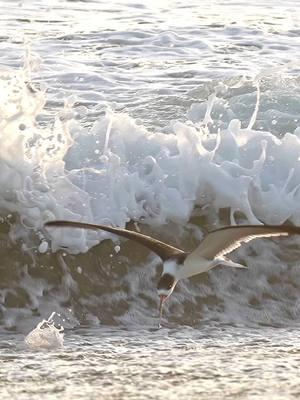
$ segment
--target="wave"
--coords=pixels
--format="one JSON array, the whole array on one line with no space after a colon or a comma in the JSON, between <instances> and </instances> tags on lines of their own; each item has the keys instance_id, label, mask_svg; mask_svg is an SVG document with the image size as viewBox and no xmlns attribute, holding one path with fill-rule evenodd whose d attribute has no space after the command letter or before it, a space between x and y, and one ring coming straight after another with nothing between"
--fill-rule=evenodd
<instances>
[{"instance_id":1,"label":"wave","mask_svg":"<svg viewBox=\"0 0 300 400\"><path fill-rule=\"evenodd\" d=\"M117 113L108 108L105 113L87 127L78 122L78 116L85 111L70 99L66 99L63 109L53 116L48 108L46 91L30 81L30 72L25 68L17 71L9 70L0 72L0 140L0 210L3 223L1 310L2 320L7 329L12 329L28 317L58 310L73 324L84 322L123 323L127 320L153 323L156 298L153 289L156 259L145 261L146 254L130 244L123 244L118 254L118 239L106 233L64 229L45 231L43 223L52 219L82 220L115 225L123 227L130 221L142 222L145 229L164 236L170 241L192 248L201 236L203 227L210 228L225 223L235 224L240 222L279 224L287 222L300 225L300 170L299 83L296 79L271 81L266 78L254 83L241 79L233 86L228 80L211 86L207 102L192 103L185 120L174 121L163 129L153 131L125 113ZM264 296L273 296L274 283L265 283L265 295L258 296L259 288L252 288L236 314L230 296L241 299L239 288L247 288L247 280L261 283L275 274L275 281L285 282L284 287L294 286L298 289L298 273L292 268L288 275L291 282L287 285L280 271L293 262L275 251L273 244L256 245L245 249L260 249L258 264L266 263L262 269L244 273L226 271L228 282L222 270L193 280L190 287L184 281L168 308L187 323L207 317L207 309L219 321L226 307L224 321L245 321L245 308L251 316L246 321L264 320L262 309L257 314L252 310L264 301ZM236 255L249 265L253 264L253 256L242 250ZM278 305L285 295L277 293L274 302ZM114 245L102 241L113 237ZM128 268L131 262L142 267ZM296 251L291 244L291 255Z\"/></svg>"}]
</instances>

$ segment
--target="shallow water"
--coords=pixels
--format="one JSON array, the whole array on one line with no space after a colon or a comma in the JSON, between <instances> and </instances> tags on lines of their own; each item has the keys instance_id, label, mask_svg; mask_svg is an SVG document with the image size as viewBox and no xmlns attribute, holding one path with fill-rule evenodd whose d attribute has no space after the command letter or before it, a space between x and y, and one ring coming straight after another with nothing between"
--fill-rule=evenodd
<instances>
[{"instance_id":1,"label":"shallow water","mask_svg":"<svg viewBox=\"0 0 300 400\"><path fill-rule=\"evenodd\" d=\"M36 399L42 396L52 399L60 397L76 399L83 398L136 399L193 398L205 398L209 395L213 399L249 398L253 399L266 398L283 399L299 397L298 367L299 363L299 348L298 331L286 329L249 329L225 327L205 327L198 330L182 327L151 332L139 329L128 331L117 329L102 328L95 330L89 328L69 332L64 349L41 352L34 352L24 349L23 338L18 335L6 336L1 349L2 366L0 374L0 387L3 398L29 398Z\"/></svg>"},{"instance_id":2,"label":"shallow water","mask_svg":"<svg viewBox=\"0 0 300 400\"><path fill-rule=\"evenodd\" d=\"M34 399L42 397L134 399L153 398L214 398L285 399L299 397L298 358L300 302L299 238L257 241L244 246L231 256L249 267L244 271L219 268L178 284L164 311L163 328L157 331L158 303L155 287L161 266L158 258L132 243L101 233L66 230L46 231L42 224L52 218L76 219L136 228L191 251L207 231L225 224L243 223L300 224L300 154L299 1L221 2L146 1L142 3L90 1L13 2L0 0L0 212L3 219L0 229L0 347L2 366L0 370L0 391L2 398ZM34 336L36 349L25 346L25 336L54 312L56 325L65 327L64 347L38 350L40 343ZM58 339L49 343L60 346L63 338L52 328Z\"/></svg>"}]
</instances>

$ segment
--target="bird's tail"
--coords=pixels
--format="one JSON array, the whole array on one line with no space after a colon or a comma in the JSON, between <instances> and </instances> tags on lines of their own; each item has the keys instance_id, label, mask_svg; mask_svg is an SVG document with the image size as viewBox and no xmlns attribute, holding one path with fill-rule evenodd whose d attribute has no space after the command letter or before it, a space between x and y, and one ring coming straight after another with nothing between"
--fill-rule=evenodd
<instances>
[{"instance_id":1,"label":"bird's tail","mask_svg":"<svg viewBox=\"0 0 300 400\"><path fill-rule=\"evenodd\" d=\"M220 265L234 268L238 268L247 269L247 266L243 265L239 263L234 262L226 258L222 257L223 258L218 258L214 260L216 263L216 265Z\"/></svg>"}]
</instances>

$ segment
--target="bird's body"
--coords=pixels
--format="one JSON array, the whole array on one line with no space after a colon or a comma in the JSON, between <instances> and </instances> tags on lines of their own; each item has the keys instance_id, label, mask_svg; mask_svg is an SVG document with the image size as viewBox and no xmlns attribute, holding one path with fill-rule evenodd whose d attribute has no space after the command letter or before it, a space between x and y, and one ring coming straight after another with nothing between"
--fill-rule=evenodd
<instances>
[{"instance_id":1,"label":"bird's body","mask_svg":"<svg viewBox=\"0 0 300 400\"><path fill-rule=\"evenodd\" d=\"M157 287L160 298L160 314L162 310L162 304L170 295L174 289L178 280L205 272L213 268L218 265L221 265L238 268L245 268L245 266L234 262L224 257L237 248L244 242L248 242L259 237L286 236L291 235L300 234L300 227L280 225L252 225L230 226L221 228L208 233L196 249L191 252L187 252L172 246L153 238L134 231L102 225L93 224L71 221L59 221L46 222L45 227L69 227L98 230L99 229L119 235L135 241L155 252L163 260L163 270Z\"/></svg>"},{"instance_id":2,"label":"bird's body","mask_svg":"<svg viewBox=\"0 0 300 400\"><path fill-rule=\"evenodd\" d=\"M218 264L213 260L209 260L200 256L195 260L188 256L179 272L180 278L180 279L184 278L188 278L192 276L206 272L215 267Z\"/></svg>"},{"instance_id":3,"label":"bird's body","mask_svg":"<svg viewBox=\"0 0 300 400\"><path fill-rule=\"evenodd\" d=\"M169 260L163 263L163 268L162 275L167 273L175 276L178 280L191 277L192 276L206 272L211 269L215 266L214 260L208 260L204 258L200 257L198 258L197 262L196 262L188 257L181 263L174 259Z\"/></svg>"}]
</instances>

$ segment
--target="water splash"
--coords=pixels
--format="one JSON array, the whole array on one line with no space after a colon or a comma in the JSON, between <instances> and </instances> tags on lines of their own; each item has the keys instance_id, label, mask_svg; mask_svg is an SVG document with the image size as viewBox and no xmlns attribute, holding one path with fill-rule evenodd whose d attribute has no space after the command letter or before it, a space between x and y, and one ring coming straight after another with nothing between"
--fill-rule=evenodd
<instances>
[{"instance_id":1,"label":"water splash","mask_svg":"<svg viewBox=\"0 0 300 400\"><path fill-rule=\"evenodd\" d=\"M271 123L277 118L268 103L273 95L282 92L283 88L278 82L268 86L263 78L259 80L259 94L253 92L253 82L242 92L244 81L230 93L229 85L223 85L202 104L192 105L185 121L174 121L162 131L154 132L125 113L117 113L110 110L88 127L81 127L75 122L76 112L73 99L66 99L63 109L56 115L49 115L45 109L46 93L28 81L28 76L22 70L1 72L0 77L0 164L1 168L0 187L0 214L10 229L9 235L13 243L22 239L24 249L31 249L33 258L44 261L36 263L37 269L22 270L24 263L23 254L16 270L15 279L11 279L1 291L1 311L9 329L21 323L17 316L21 309L26 311L26 317L36 309L46 316L51 309L63 310L67 304L73 306L79 322L93 317L97 323L114 319L105 310L110 307L118 279L113 279L115 271L118 278L125 275L117 265L114 271L107 268L107 259L95 274L89 267L92 262L82 254L79 267L72 257L51 256L50 252L63 248L65 253L84 253L110 235L104 233L69 229L45 231L42 224L49 219L69 219L90 221L124 227L129 220L143 221L155 227L169 223L180 227L182 234L192 217L199 215L208 225L219 224L226 209L226 222L233 224L242 222L279 224L288 221L300 225L300 146L299 115L292 111L299 109L296 84L290 88L295 93L291 114L285 113L287 119L292 120L291 129L284 127L278 134L278 124ZM154 270L144 281L148 296L138 307L136 302L133 309L139 311L132 316L128 296L132 282L121 283L115 296L115 314L119 313L118 321L152 319L144 310L153 307L153 290ZM249 108L247 118L237 117L240 108ZM213 286L205 289L214 297L218 283L214 281ZM221 302L232 289L229 282L222 294ZM142 284L140 280L130 292L135 296ZM130 253L130 260L137 264L134 247ZM187 298L186 292L177 306L181 315L181 305ZM123 255L117 244L115 251L119 261ZM265 276L270 265L269 257L265 262ZM271 129L260 129L263 120ZM105 259L107 249L103 246L100 253ZM60 272L51 276L51 268ZM238 288L242 281L240 277L236 279ZM200 293L197 286L193 298ZM286 102L285 97L276 106ZM43 263L47 266L41 274ZM42 302L49 307L42 309ZM130 276L126 269L125 278Z\"/></svg>"},{"instance_id":2,"label":"water splash","mask_svg":"<svg viewBox=\"0 0 300 400\"><path fill-rule=\"evenodd\" d=\"M251 223L282 223L287 220L296 224L300 222L299 198L300 194L300 142L297 128L293 133L283 132L281 139L269 132L254 129L259 107L262 102L262 89L256 80L257 96L254 112L245 129L239 119L231 118L227 126L215 131L213 113L215 108L225 107L218 91L209 97L204 114L193 108L193 121L180 122L176 121L169 126L169 134L150 131L124 113L115 113L110 110L96 121L91 128L82 129L75 121L74 101L66 98L64 109L45 124L39 122L45 113L46 93L29 83L26 69L18 71L8 71L0 73L0 111L1 141L0 160L1 172L0 209L3 216L13 213L16 221L11 227L10 236L35 246L41 253L66 248L71 253L84 252L110 235L102 232L85 232L78 230L52 230L51 237L43 228L44 221L55 219L83 220L116 225L122 227L130 220L143 220L151 224L161 225L169 221L181 224L186 223L197 209L207 216L218 216L222 209L230 209L230 223L235 225L238 214Z\"/></svg>"},{"instance_id":3,"label":"water splash","mask_svg":"<svg viewBox=\"0 0 300 400\"><path fill-rule=\"evenodd\" d=\"M47 320L43 320L26 336L25 341L26 345L33 349L54 349L63 347L64 339L64 329L61 325L59 328L56 327L53 319L56 313L54 311Z\"/></svg>"}]
</instances>

